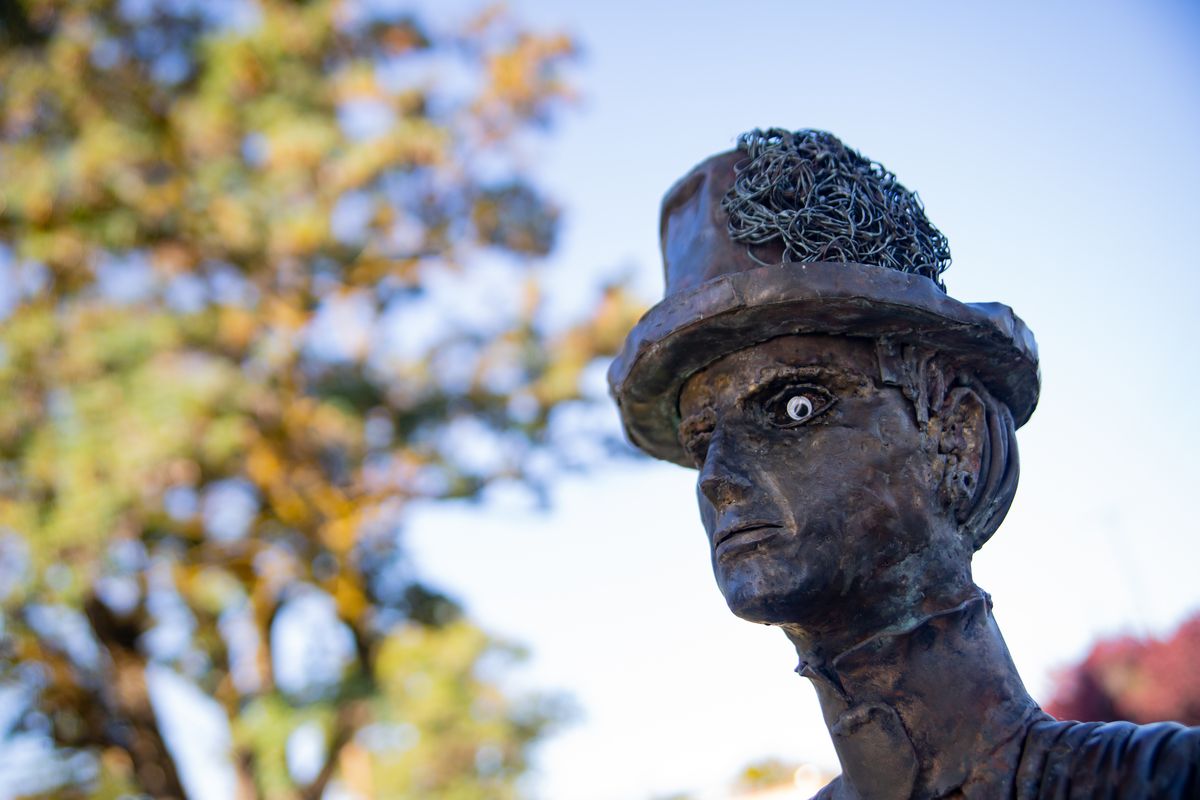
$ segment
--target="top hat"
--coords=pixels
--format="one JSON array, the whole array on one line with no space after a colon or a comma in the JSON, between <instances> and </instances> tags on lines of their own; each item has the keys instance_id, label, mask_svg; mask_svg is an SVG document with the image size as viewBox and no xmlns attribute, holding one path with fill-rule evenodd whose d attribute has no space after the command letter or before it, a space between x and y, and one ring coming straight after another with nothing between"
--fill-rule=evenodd
<instances>
[{"instance_id":1,"label":"top hat","mask_svg":"<svg viewBox=\"0 0 1200 800\"><path fill-rule=\"evenodd\" d=\"M680 390L689 377L725 355L786 334L820 334L860 337L933 347L948 364L971 371L1010 411L1018 427L1029 419L1037 403L1040 381L1036 343L1031 332L1006 304L964 303L949 297L934 280L941 269L920 274L893 267L834 260L798 261L795 250L779 237L750 246L730 233L729 202L737 177L750 158L742 149L721 153L699 164L668 191L663 202L660 227L666 296L638 321L609 369L608 380L630 442L650 455L688 467L695 465L678 440ZM885 177L891 174L849 150L844 150Z\"/></svg>"}]
</instances>

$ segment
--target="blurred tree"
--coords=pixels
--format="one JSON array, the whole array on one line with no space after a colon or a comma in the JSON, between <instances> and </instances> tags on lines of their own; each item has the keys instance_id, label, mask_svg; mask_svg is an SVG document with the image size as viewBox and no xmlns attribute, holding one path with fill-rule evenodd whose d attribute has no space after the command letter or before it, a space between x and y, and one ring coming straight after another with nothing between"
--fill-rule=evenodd
<instances>
[{"instance_id":1,"label":"blurred tree","mask_svg":"<svg viewBox=\"0 0 1200 800\"><path fill-rule=\"evenodd\" d=\"M782 786L792 786L796 770L801 766L796 763L787 762L778 758L771 757L755 761L742 768L735 782L735 790L742 794Z\"/></svg>"},{"instance_id":2,"label":"blurred tree","mask_svg":"<svg viewBox=\"0 0 1200 800\"><path fill-rule=\"evenodd\" d=\"M1081 663L1065 670L1058 676L1053 698L1045 709L1057 718L1087 721L1105 721L1126 720L1138 723L1161 721L1177 721L1189 725L1200 725L1200 617L1199 613L1184 621L1176 631L1164 640L1138 638L1123 636L1097 642Z\"/></svg>"},{"instance_id":3,"label":"blurred tree","mask_svg":"<svg viewBox=\"0 0 1200 800\"><path fill-rule=\"evenodd\" d=\"M493 9L458 30L436 32L388 3L345 0L2 0L0 12L0 433L0 697L20 714L0 713L11 742L41 737L39 791L58 795L184 797L179 754L189 743L166 735L157 699L172 681L199 689L227 714L240 797L319 798L333 778L366 797L512 797L528 750L557 712L543 700L504 695L497 670L510 652L463 619L452 601L416 580L399 546L405 508L415 500L476 497L495 482L537 487L552 471L587 402L581 387L595 359L613 351L638 310L621 288L604 289L591 316L571 329L548 334L540 320L541 257L553 248L557 213L529 178L531 134L545 128L569 94L561 73L573 42L529 33Z\"/></svg>"},{"instance_id":4,"label":"blurred tree","mask_svg":"<svg viewBox=\"0 0 1200 800\"><path fill-rule=\"evenodd\" d=\"M788 761L772 757L753 762L742 768L733 786L732 798L749 800L753 798L786 797L806 798L814 795L837 776L836 772L832 773L814 765Z\"/></svg>"}]
</instances>

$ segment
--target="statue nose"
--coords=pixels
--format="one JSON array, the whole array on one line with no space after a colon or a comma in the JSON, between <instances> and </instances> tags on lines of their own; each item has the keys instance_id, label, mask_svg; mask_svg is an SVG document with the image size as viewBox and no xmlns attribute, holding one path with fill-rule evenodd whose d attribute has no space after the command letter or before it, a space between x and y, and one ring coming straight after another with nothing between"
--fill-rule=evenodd
<instances>
[{"instance_id":1,"label":"statue nose","mask_svg":"<svg viewBox=\"0 0 1200 800\"><path fill-rule=\"evenodd\" d=\"M711 476L704 478L700 481L700 489L702 493L716 509L722 509L745 497L750 486L744 479L734 476L724 475L722 476Z\"/></svg>"},{"instance_id":2,"label":"statue nose","mask_svg":"<svg viewBox=\"0 0 1200 800\"><path fill-rule=\"evenodd\" d=\"M700 491L716 509L721 509L745 498L751 488L751 484L744 476L743 472L727 462L723 448L715 438L709 449L698 482Z\"/></svg>"}]
</instances>

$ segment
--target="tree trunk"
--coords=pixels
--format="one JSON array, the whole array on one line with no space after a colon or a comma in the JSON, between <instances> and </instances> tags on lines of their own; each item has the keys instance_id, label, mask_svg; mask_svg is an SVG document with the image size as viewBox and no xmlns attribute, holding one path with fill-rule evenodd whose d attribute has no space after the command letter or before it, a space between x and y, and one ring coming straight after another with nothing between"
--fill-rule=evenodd
<instances>
[{"instance_id":1,"label":"tree trunk","mask_svg":"<svg viewBox=\"0 0 1200 800\"><path fill-rule=\"evenodd\" d=\"M85 611L96 638L108 653L113 670L110 683L104 695L106 709L109 715L112 743L128 752L132 762L134 777L140 789L157 800L186 800L187 796L172 757L167 747L152 706L146 676L146 659L137 646L137 640L143 631L139 623L117 618L103 602L93 596L85 604Z\"/></svg>"}]
</instances>

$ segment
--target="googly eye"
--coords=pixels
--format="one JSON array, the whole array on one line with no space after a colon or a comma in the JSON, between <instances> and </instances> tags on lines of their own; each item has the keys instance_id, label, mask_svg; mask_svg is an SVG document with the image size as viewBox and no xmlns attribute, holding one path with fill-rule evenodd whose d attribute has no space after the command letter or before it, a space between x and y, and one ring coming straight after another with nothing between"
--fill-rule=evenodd
<instances>
[{"instance_id":1,"label":"googly eye","mask_svg":"<svg viewBox=\"0 0 1200 800\"><path fill-rule=\"evenodd\" d=\"M789 428L806 424L826 411L833 405L836 399L829 391L819 386L803 385L791 385L775 391L761 406L765 420L776 427Z\"/></svg>"},{"instance_id":2,"label":"googly eye","mask_svg":"<svg viewBox=\"0 0 1200 800\"><path fill-rule=\"evenodd\" d=\"M789 398L786 405L786 410L788 417L792 420L799 422L803 421L811 417L814 411L814 407L811 399L804 395L796 395Z\"/></svg>"}]
</instances>

